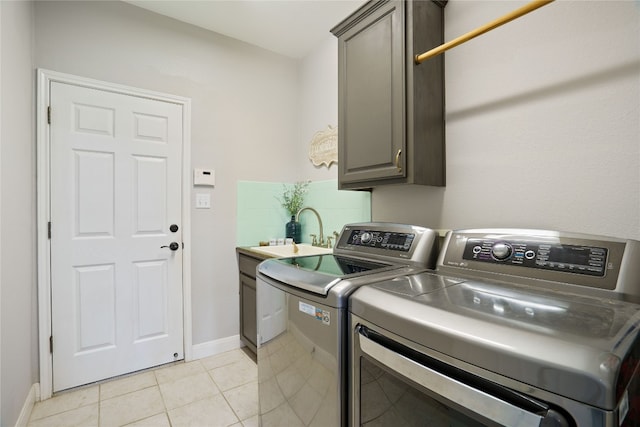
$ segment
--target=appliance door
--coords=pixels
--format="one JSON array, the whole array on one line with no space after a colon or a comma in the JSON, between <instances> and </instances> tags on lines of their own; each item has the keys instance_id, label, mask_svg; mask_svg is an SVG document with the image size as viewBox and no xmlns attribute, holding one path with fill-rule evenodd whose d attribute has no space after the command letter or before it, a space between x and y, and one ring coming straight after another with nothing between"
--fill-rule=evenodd
<instances>
[{"instance_id":1,"label":"appliance door","mask_svg":"<svg viewBox=\"0 0 640 427\"><path fill-rule=\"evenodd\" d=\"M421 425L490 426L572 426L562 415L540 402L515 391L473 375L413 349L389 337L391 334L373 325L362 325L363 321L352 315L351 321L355 327L352 331L352 421L354 426L385 425L417 426Z\"/></svg>"},{"instance_id":2,"label":"appliance door","mask_svg":"<svg viewBox=\"0 0 640 427\"><path fill-rule=\"evenodd\" d=\"M257 343L259 422L261 426L336 426L345 425L347 407L345 402L346 382L341 374L346 363L345 350L345 333L340 331L346 331L346 310L334 308L323 304L310 295L258 275L257 282L257 312L258 332Z\"/></svg>"},{"instance_id":3,"label":"appliance door","mask_svg":"<svg viewBox=\"0 0 640 427\"><path fill-rule=\"evenodd\" d=\"M270 259L261 263L258 268L259 273L266 276L287 284L293 287L324 296L328 294L330 289L344 278L351 278L377 272L399 268L396 265L371 261L357 258L326 254L310 256Z\"/></svg>"}]
</instances>

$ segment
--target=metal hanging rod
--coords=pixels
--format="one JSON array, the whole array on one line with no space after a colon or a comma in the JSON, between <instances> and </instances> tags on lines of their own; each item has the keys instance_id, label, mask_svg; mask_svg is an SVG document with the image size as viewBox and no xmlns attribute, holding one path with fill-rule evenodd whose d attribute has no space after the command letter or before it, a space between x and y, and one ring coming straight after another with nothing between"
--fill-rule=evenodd
<instances>
[{"instance_id":1,"label":"metal hanging rod","mask_svg":"<svg viewBox=\"0 0 640 427\"><path fill-rule=\"evenodd\" d=\"M535 0L501 17L465 34L426 52L416 56L415 59L416 64L420 64L430 58L438 55L448 50L496 28L535 10L556 0Z\"/></svg>"}]
</instances>

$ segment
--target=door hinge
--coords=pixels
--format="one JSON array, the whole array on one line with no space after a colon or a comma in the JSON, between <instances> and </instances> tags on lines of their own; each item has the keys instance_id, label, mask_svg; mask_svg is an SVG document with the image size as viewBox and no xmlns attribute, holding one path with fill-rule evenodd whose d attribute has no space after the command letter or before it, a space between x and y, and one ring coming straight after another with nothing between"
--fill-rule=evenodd
<instances>
[{"instance_id":1,"label":"door hinge","mask_svg":"<svg viewBox=\"0 0 640 427\"><path fill-rule=\"evenodd\" d=\"M51 108L49 105L47 108L47 123L50 124L51 124Z\"/></svg>"},{"instance_id":2,"label":"door hinge","mask_svg":"<svg viewBox=\"0 0 640 427\"><path fill-rule=\"evenodd\" d=\"M52 227L51 222L48 222L48 239L51 239L52 229Z\"/></svg>"},{"instance_id":3,"label":"door hinge","mask_svg":"<svg viewBox=\"0 0 640 427\"><path fill-rule=\"evenodd\" d=\"M49 343L50 348L49 348L50 350L51 355L53 352L53 338L54 337L50 336Z\"/></svg>"}]
</instances>

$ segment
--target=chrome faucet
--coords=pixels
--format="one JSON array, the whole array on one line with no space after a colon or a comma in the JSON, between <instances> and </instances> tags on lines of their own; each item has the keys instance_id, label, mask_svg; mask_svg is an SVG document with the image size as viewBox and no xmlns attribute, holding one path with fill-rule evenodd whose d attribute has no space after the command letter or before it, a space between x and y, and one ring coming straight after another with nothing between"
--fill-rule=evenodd
<instances>
[{"instance_id":1,"label":"chrome faucet","mask_svg":"<svg viewBox=\"0 0 640 427\"><path fill-rule=\"evenodd\" d=\"M310 207L305 207L300 209L297 213L295 217L295 221L299 223L299 218L301 213L306 210L312 211L316 215L319 225L319 240L320 241L316 240L316 236L312 235L313 239L312 244L313 246L317 246L324 247L325 243L324 241L323 226L321 218L318 212L314 209Z\"/></svg>"}]
</instances>

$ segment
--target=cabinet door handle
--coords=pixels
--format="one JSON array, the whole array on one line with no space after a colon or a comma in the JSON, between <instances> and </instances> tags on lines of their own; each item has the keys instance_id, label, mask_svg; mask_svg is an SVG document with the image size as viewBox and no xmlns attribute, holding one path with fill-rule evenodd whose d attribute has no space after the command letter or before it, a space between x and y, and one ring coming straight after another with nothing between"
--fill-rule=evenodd
<instances>
[{"instance_id":1,"label":"cabinet door handle","mask_svg":"<svg viewBox=\"0 0 640 427\"><path fill-rule=\"evenodd\" d=\"M402 172L402 168L400 164L400 158L402 151L402 149L398 149L398 150L395 157L395 165L398 170L398 174Z\"/></svg>"}]
</instances>

